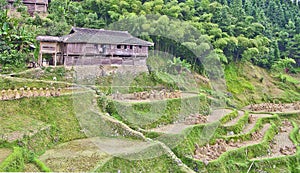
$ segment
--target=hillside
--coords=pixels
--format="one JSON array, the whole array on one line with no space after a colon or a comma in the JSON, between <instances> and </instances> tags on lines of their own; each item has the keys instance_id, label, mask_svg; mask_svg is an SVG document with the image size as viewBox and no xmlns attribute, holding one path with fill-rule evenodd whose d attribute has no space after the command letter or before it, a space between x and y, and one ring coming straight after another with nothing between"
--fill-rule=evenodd
<instances>
[{"instance_id":1,"label":"hillside","mask_svg":"<svg viewBox=\"0 0 300 173\"><path fill-rule=\"evenodd\" d=\"M217 100L221 101L214 92L207 85L203 80L196 80L201 93L176 99L165 100L161 101L128 103L125 101L111 100L110 94L98 96L94 93L108 92L106 87L85 85L89 88L82 88L77 83L73 83L75 88L69 91L66 87L70 87L71 80L68 85L64 84L66 80L63 76L57 81L52 81L51 77L56 75L57 70L37 69L33 72L16 74L8 79L2 78L6 88L16 88L26 85L32 87L45 87L58 86L63 88L64 96L52 97L23 98L19 100L1 101L1 128L2 138L1 147L4 152L1 156L8 159L0 164L2 170L9 171L15 170L22 171L46 170L59 171L82 171L95 170L99 171L150 172L154 170L158 172L178 171L199 170L228 172L245 170L251 166L252 159L256 159L252 170L266 170L264 164L268 162L278 166L272 170L284 169L297 170L298 162L292 161L297 155L291 155L287 164L282 164L277 156L260 159L268 147L264 146L276 136L276 131L267 130L287 120L293 123L294 129L282 137L286 140L290 137L292 146L297 146L299 119L298 114L282 114L278 115L270 113L265 115L240 111L239 116L234 110L222 111L219 107L209 111L207 107ZM225 69L226 78L230 77L232 80L227 81L227 89L234 96L223 98L230 104L242 107L251 103L261 103L275 100L283 102L294 102L300 98L295 95L289 95L289 93L299 94L297 83L286 81L284 87L279 84L283 82L276 76L272 76L262 68L246 64L232 64ZM196 156L190 160L197 146L207 146L209 142L214 147L215 141L220 139L227 141L246 141L240 144L229 144L227 151L216 160L211 162L206 166ZM155 77L145 74L137 77L133 89L137 86L145 84L145 80L154 86L172 86L172 74L162 73L157 73ZM188 117L194 113L204 115L209 114L208 121L196 122ZM261 143L250 136L264 128L261 133L264 137ZM212 137L206 138L202 131L207 128L213 128ZM239 155L244 152L244 148L252 154L245 159L241 159ZM267 82L273 89L265 91L263 96L261 89ZM237 161L238 156L240 164L244 166L233 165L229 168L230 161ZM105 83L113 84L107 77L97 79ZM248 123L250 115L256 117L254 122ZM222 162L222 169L212 166ZM12 166L11 161L20 163L18 167ZM237 145L245 147L239 149L229 148ZM6 154L8 150L13 151L11 158ZM30 78L39 75L35 80L40 81L35 83ZM133 106L134 110L124 111ZM232 158L227 162L223 162L228 157ZM244 70L236 70L236 65ZM260 153L253 149L259 147ZM93 103L95 99L98 99L98 104ZM227 135L233 131L234 136ZM85 162L91 159L96 162ZM249 81L247 86L243 81ZM166 109L162 112L159 107ZM70 76L68 70L65 75ZM147 120L149 116L154 120ZM260 78L265 78L261 83ZM137 115L142 121L137 120ZM117 149L122 145L122 150ZM170 123L174 127L168 127ZM166 104L165 108L160 106ZM263 126L269 124L268 128ZM246 97L245 93L250 93ZM179 161L174 156L178 157Z\"/></svg>"}]
</instances>

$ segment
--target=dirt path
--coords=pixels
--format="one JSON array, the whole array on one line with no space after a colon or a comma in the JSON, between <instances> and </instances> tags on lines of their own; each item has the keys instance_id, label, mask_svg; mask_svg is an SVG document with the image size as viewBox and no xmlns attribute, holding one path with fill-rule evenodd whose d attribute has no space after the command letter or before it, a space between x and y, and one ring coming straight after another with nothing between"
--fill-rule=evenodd
<instances>
[{"instance_id":1,"label":"dirt path","mask_svg":"<svg viewBox=\"0 0 300 173\"><path fill-rule=\"evenodd\" d=\"M229 121L222 126L226 126L225 127L231 126L237 123L239 120L244 114L244 112L242 111L238 111L238 116L233 119L230 121Z\"/></svg>"},{"instance_id":2,"label":"dirt path","mask_svg":"<svg viewBox=\"0 0 300 173\"><path fill-rule=\"evenodd\" d=\"M222 117L234 111L230 110L231 109L215 109L217 110L213 110L212 112L208 117L208 123L219 121Z\"/></svg>"},{"instance_id":3,"label":"dirt path","mask_svg":"<svg viewBox=\"0 0 300 173\"><path fill-rule=\"evenodd\" d=\"M256 123L259 118L270 117L274 115L270 114L250 114L250 117L251 115L254 119L254 121L250 123L247 123L242 131L243 134L249 133L254 127Z\"/></svg>"},{"instance_id":4,"label":"dirt path","mask_svg":"<svg viewBox=\"0 0 300 173\"><path fill-rule=\"evenodd\" d=\"M0 149L0 163L4 161L12 152L10 149L7 149L3 148L5 149Z\"/></svg>"},{"instance_id":5,"label":"dirt path","mask_svg":"<svg viewBox=\"0 0 300 173\"><path fill-rule=\"evenodd\" d=\"M178 134L180 133L185 129L191 126L194 126L192 125L187 125L184 123L177 123L175 124L169 124L164 126L158 127L150 130L148 131L155 132L163 133L172 134Z\"/></svg>"},{"instance_id":6,"label":"dirt path","mask_svg":"<svg viewBox=\"0 0 300 173\"><path fill-rule=\"evenodd\" d=\"M27 172L40 172L39 168L34 164L30 163L24 165L24 170L22 171Z\"/></svg>"}]
</instances>

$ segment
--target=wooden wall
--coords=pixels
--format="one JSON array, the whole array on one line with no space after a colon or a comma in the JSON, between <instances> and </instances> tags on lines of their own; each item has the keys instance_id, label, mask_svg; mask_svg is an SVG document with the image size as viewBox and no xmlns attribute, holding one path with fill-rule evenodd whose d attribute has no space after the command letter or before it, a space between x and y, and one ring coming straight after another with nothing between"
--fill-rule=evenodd
<instances>
[{"instance_id":1,"label":"wooden wall","mask_svg":"<svg viewBox=\"0 0 300 173\"><path fill-rule=\"evenodd\" d=\"M35 12L47 12L48 2L48 0L22 0L23 4L27 7L28 11L28 12L32 17L34 13ZM12 4L13 4L15 0L8 0L9 3L8 8L13 9L14 9Z\"/></svg>"},{"instance_id":2,"label":"wooden wall","mask_svg":"<svg viewBox=\"0 0 300 173\"><path fill-rule=\"evenodd\" d=\"M119 49L117 45L111 45L91 44L73 43L69 43L66 47L65 52L69 55L91 55L89 54L98 55L102 55L121 56L147 56L148 54L148 47L146 46L139 46L121 45L120 45Z\"/></svg>"},{"instance_id":3,"label":"wooden wall","mask_svg":"<svg viewBox=\"0 0 300 173\"><path fill-rule=\"evenodd\" d=\"M82 65L127 65L146 66L146 60L148 56L148 47L138 46L127 46L126 49L124 45L118 48L118 45L112 45L84 44L79 44L74 43L68 44L53 42L46 42L40 41L40 54L52 54L54 59L56 55L56 61L58 65L63 64L67 66Z\"/></svg>"},{"instance_id":4,"label":"wooden wall","mask_svg":"<svg viewBox=\"0 0 300 173\"><path fill-rule=\"evenodd\" d=\"M42 64L44 60L43 55L46 54L51 54L52 58L52 62L48 62L50 63L48 64L55 65L55 58L56 60L56 65L62 65L64 64L63 59L64 61L63 56L62 47L63 45L59 43L55 42L45 42L41 41L40 44L39 60L38 61L39 64Z\"/></svg>"},{"instance_id":5,"label":"wooden wall","mask_svg":"<svg viewBox=\"0 0 300 173\"><path fill-rule=\"evenodd\" d=\"M56 53L61 52L61 45L56 42L40 42L40 52L43 53Z\"/></svg>"}]
</instances>

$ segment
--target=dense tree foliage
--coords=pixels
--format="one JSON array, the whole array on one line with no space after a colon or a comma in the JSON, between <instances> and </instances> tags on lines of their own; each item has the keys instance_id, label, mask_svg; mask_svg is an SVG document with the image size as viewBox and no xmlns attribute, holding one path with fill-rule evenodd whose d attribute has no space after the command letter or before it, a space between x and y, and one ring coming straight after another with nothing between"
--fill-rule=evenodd
<instances>
[{"instance_id":1,"label":"dense tree foliage","mask_svg":"<svg viewBox=\"0 0 300 173\"><path fill-rule=\"evenodd\" d=\"M29 47L33 47L34 37L35 34L32 31L34 26L22 24L22 20L19 18L12 18L8 16L7 10L2 10L0 12L0 64L6 67L19 67L23 65L25 60L26 59L30 58L30 55L33 56L33 54L29 53L33 50ZM3 9L7 2L2 0L0 2L0 7ZM17 9L25 15L22 17L28 17L25 11L21 8Z\"/></svg>"},{"instance_id":2,"label":"dense tree foliage","mask_svg":"<svg viewBox=\"0 0 300 173\"><path fill-rule=\"evenodd\" d=\"M128 19L128 21L133 21L129 28L123 28L133 32L141 32L137 35L143 38L155 42L155 49L166 51L173 54L177 57L185 59L193 65L201 68L201 62L196 61L194 51L190 49L201 49L202 52L213 47L215 52L223 64L235 61L249 61L255 64L266 68L270 68L282 59L289 58L295 59L300 58L300 8L297 3L292 1L272 0L141 0L86 0L82 1L62 0L52 0L49 6L49 14L46 18L38 15L32 18L25 14L20 15L16 18L8 18L6 11L1 11L0 25L1 29L1 64L4 65L11 63L17 63L25 59L24 53L28 53L28 45L34 41L36 35L46 34L49 35L63 35L67 33L72 26L96 28L103 28L123 19ZM154 22L143 16L149 14L157 14L161 16ZM170 19L179 19L185 22L179 24L176 20ZM186 39L190 33L193 38ZM4 0L0 0L2 9ZM170 33L167 37L164 33ZM208 40L209 45L205 44ZM12 46L11 43L17 43ZM195 45L201 45L196 48Z\"/></svg>"}]
</instances>

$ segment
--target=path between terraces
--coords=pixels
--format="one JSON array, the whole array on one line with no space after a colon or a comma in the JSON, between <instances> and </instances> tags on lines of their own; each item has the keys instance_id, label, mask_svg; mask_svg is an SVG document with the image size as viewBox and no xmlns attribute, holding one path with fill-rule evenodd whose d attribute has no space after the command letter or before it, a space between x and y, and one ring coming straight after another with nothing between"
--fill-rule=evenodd
<instances>
[{"instance_id":1,"label":"path between terraces","mask_svg":"<svg viewBox=\"0 0 300 173\"><path fill-rule=\"evenodd\" d=\"M258 131L262 134L262 137L258 140L252 140L244 141L240 143L237 143L239 144L235 147L229 146L227 147L227 151L230 150L232 150L238 148L247 146L255 144L259 144L262 140L264 137L266 132L271 126L271 124L267 123L268 124L264 124L263 128Z\"/></svg>"},{"instance_id":2,"label":"path between terraces","mask_svg":"<svg viewBox=\"0 0 300 173\"><path fill-rule=\"evenodd\" d=\"M225 127L231 126L237 123L239 120L244 114L244 112L242 111L238 111L238 116L227 122L222 126L226 126Z\"/></svg>"},{"instance_id":3,"label":"path between terraces","mask_svg":"<svg viewBox=\"0 0 300 173\"><path fill-rule=\"evenodd\" d=\"M254 127L257 122L258 119L261 118L271 117L274 115L270 114L250 114L250 117L251 115L254 119L255 120L251 123L246 123L245 126L242 131L243 134L249 133Z\"/></svg>"}]
</instances>

